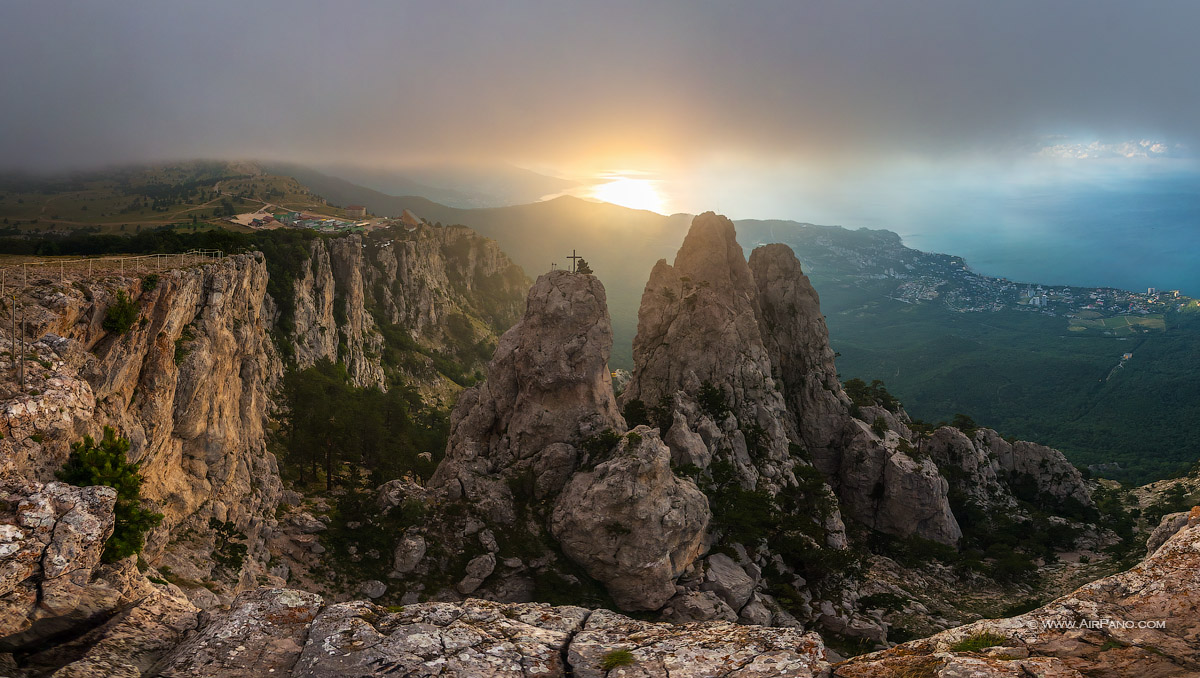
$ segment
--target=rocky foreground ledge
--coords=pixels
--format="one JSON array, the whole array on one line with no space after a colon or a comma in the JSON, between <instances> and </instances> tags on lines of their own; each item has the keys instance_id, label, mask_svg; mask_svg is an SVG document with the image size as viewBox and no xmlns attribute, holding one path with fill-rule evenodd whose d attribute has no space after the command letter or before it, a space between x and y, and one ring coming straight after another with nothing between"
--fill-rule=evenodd
<instances>
[{"instance_id":1,"label":"rocky foreground ledge","mask_svg":"<svg viewBox=\"0 0 1200 678\"><path fill-rule=\"evenodd\" d=\"M473 599L460 603L426 603L387 609L362 601L326 605L318 595L289 589L263 589L241 595L229 612L214 618L161 662L152 673L175 678L277 676L346 678L387 675L406 676L455 676L459 678L531 678L629 676L763 678L770 676L802 678L818 674L825 666L823 645L817 635L796 630L737 625L723 622L677 625L641 622L609 611L531 603L505 604Z\"/></svg>"},{"instance_id":2,"label":"rocky foreground ledge","mask_svg":"<svg viewBox=\"0 0 1200 678\"><path fill-rule=\"evenodd\" d=\"M27 483L0 491L0 677L36 678L297 676L308 677L424 676L554 678L750 678L783 677L864 678L1133 677L1200 676L1200 508L1166 517L1149 541L1149 556L1131 570L1095 581L1030 613L1008 619L983 620L873 654L832 662L818 635L795 629L713 622L678 624L644 622L609 611L533 603L431 602L387 609L365 601L328 603L314 593L266 587L241 594L227 611L201 612L172 584L138 573L133 557L114 564L100 563L100 547L112 526L112 492L106 488L77 488L58 483Z\"/></svg>"},{"instance_id":3,"label":"rocky foreground ledge","mask_svg":"<svg viewBox=\"0 0 1200 678\"><path fill-rule=\"evenodd\" d=\"M841 678L872 678L888 676L970 677L1121 678L1164 678L1170 676L1200 677L1200 505L1189 513L1167 516L1151 538L1148 557L1130 570L1094 581L1042 607L1022 615L1005 619L986 619L839 664L832 675Z\"/></svg>"},{"instance_id":4,"label":"rocky foreground ledge","mask_svg":"<svg viewBox=\"0 0 1200 678\"><path fill-rule=\"evenodd\" d=\"M799 630L714 622L679 624L644 622L609 611L533 603L500 603L474 599L456 603L430 602L386 609L366 601L327 603L318 595L291 589L265 588L240 594L229 610L211 613L171 606L170 587L161 586L126 612L64 650L80 658L61 668L38 672L30 663L2 675L89 678L100 676L356 678L370 676L454 676L458 678L768 678L893 678L901 675L928 678L1102 678L1200 676L1200 506L1188 514L1167 517L1147 559L1129 571L1093 582L1032 612L1013 618L981 621L879 652L832 663L818 635ZM1095 625L1104 620L1132 624L1129 628Z\"/></svg>"},{"instance_id":5,"label":"rocky foreground ledge","mask_svg":"<svg viewBox=\"0 0 1200 678\"><path fill-rule=\"evenodd\" d=\"M262 589L240 595L231 610L211 617L148 673L177 678L275 676L349 678L381 675L483 677L765 678L922 676L932 678L970 677L1200 676L1200 506L1185 519L1173 521L1174 533L1135 569L1094 582L1027 615L1001 620L984 620L884 651L831 665L819 636L798 630L712 622L677 625L639 621L610 611L531 603L506 604L477 600L454 603L433 602L386 609L365 601L327 604L317 595L289 589ZM1100 621L1131 623L1133 628L1085 627ZM1164 628L1138 628L1138 622L1161 622Z\"/></svg>"}]
</instances>

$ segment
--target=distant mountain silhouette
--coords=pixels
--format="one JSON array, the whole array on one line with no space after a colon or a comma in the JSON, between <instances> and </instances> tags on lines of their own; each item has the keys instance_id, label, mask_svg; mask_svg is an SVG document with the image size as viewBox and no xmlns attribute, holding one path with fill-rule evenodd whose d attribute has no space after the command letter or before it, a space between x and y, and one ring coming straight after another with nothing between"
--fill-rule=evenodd
<instances>
[{"instance_id":1,"label":"distant mountain silhouette","mask_svg":"<svg viewBox=\"0 0 1200 678\"><path fill-rule=\"evenodd\" d=\"M577 182L551 177L510 165L470 163L440 163L388 168L360 166L344 164L320 165L308 168L392 196L420 196L451 207L465 208L496 207L536 202L549 195L559 194L573 186Z\"/></svg>"}]
</instances>

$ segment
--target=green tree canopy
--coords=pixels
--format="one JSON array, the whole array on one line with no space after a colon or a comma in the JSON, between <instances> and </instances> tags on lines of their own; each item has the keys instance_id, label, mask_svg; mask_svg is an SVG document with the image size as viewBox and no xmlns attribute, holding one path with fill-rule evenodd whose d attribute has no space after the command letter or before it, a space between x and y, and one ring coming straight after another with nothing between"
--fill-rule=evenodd
<instances>
[{"instance_id":1,"label":"green tree canopy","mask_svg":"<svg viewBox=\"0 0 1200 678\"><path fill-rule=\"evenodd\" d=\"M91 436L85 436L82 442L72 443L70 455L65 465L56 474L60 481L83 487L103 485L114 488L117 494L114 531L105 544L102 560L112 563L139 552L144 546L146 533L161 522L163 515L141 507L140 488L143 480L139 472L139 465L127 461L128 439L117 436L113 428L105 426L103 437L98 445Z\"/></svg>"}]
</instances>

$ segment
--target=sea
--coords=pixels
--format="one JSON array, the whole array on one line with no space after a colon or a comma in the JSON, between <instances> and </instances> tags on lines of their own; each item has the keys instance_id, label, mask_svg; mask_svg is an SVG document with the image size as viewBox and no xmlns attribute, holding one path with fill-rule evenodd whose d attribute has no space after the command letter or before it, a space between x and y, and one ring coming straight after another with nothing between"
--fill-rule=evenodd
<instances>
[{"instance_id":1,"label":"sea","mask_svg":"<svg viewBox=\"0 0 1200 678\"><path fill-rule=\"evenodd\" d=\"M975 193L960 200L931 201L920 210L908 210L903 223L891 226L910 248L962 256L973 271L1020 282L1091 287L1112 287L1136 291L1177 289L1187 296L1200 297L1200 172L1094 184L1058 185L1043 190L1029 189L992 195Z\"/></svg>"}]
</instances>

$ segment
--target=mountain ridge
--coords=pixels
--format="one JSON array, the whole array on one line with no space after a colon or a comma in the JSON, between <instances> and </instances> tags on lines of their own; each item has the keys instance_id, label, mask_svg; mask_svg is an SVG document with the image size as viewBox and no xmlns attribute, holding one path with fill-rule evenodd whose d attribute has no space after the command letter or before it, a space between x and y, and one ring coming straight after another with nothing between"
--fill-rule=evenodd
<instances>
[{"instance_id":1,"label":"mountain ridge","mask_svg":"<svg viewBox=\"0 0 1200 678\"><path fill-rule=\"evenodd\" d=\"M817 674L838 658L804 630L820 629L832 643L878 648L918 616L938 629L950 624L935 598L895 586L854 564L857 559L927 581L960 577L931 559L900 565L909 555L886 542L869 553L870 526L902 539L917 508L902 497L923 494L917 479L945 472L952 488L984 488L972 497L991 518L1018 518L1031 510L1020 492L1078 498L1082 508L1100 486L1085 483L1054 450L1009 444L992 431L942 428L923 444L905 414L881 389L843 391L830 377L832 355L815 296L788 246L760 247L746 262L729 222L708 214L679 254L674 279L664 262L652 272L642 300L649 319L660 306L684 318L703 296L739 320L739 338L758 359L704 366L690 349L723 323L721 312L679 325L662 362L639 357L638 384L671 374L669 420L646 402L652 422L626 431L603 366L611 340L602 285L596 277L559 270L540 276L527 297L523 319L502 337L486 381L463 392L441 474L425 486L408 474L375 487L365 524L347 522L345 492L303 496L270 484L237 486L266 498L253 504L234 497L209 509L249 546L240 573L195 569L206 557L229 562L229 545L204 529L204 511L181 532L174 517L138 565L132 556L113 567L97 561L112 510L101 487L75 511L56 499L67 486L4 477L4 537L19 540L0 559L45 552L67 554L72 579L36 566L16 582L19 591L53 591L49 609L27 596L7 599L3 620L27 676L71 662L73 674L237 675L271 668L283 675L321 675L394 659L386 642L362 655L354 644L330 665L324 653L285 639L304 636L336 645L349 628L378 639L423 628L428 633L481 633L487 638L453 659L483 676L492 640L530 632L548 643L518 644L518 654L545 659L548 675L567 667L584 676L615 650L650 664L683 648L712 671L751 667L776 676L782 661L796 677ZM113 369L137 378L135 419L172 387L170 362L187 374L230 352L229 333L254 334L255 365L275 365L265 321L243 322L208 305L272 309L265 299L267 267L260 254L246 254L194 269L163 271L151 289L138 278L113 278L140 302L162 304L170 333L136 325L131 336L86 333L116 296L109 288L54 290L54 279L38 280L42 324L65 338L36 341L38 391L18 399L27 419L0 442L41 458L71 440L75 431L54 425L73 368L90 359L71 350L76 335L112 361L136 344L163 370ZM311 285L297 274L296 296L330 286L334 294L293 311L306 335L339 337L336 346L313 344L297 352L298 365L335 358L368 388L375 383L371 323L385 317L421 337L420 320L375 291L371 270L390 271L382 252L393 248L412 271L455 268L438 237L479 240L455 260L491 273L490 244L455 226L409 236L436 246L410 260L387 238L314 240L293 271L327 281ZM699 626L648 624L606 611L471 602L468 595L517 601L554 593L588 601L588 576L598 577L621 607L657 610L665 620L710 622ZM304 567L327 552L342 572L379 559L395 572L345 587L331 576L313 593L279 588L286 582L306 583ZM805 460L808 452L771 437L799 435L792 428L817 434L804 440L851 519L814 525L803 501L833 497ZM53 623L74 627L96 621L67 654L35 650ZM848 416L849 434L826 444L820 400L833 398ZM730 664L724 646L739 637L775 658L765 664ZM177 465L156 461L145 466L149 498L165 497ZM785 528L730 511L770 495ZM1085 528L1073 538L1096 549L1109 537L1066 513L1066 524ZM1004 573L999 555L986 554L989 575L967 575L976 589ZM1154 538L1170 553L1185 553L1194 534L1170 539L1169 529ZM542 521L563 552L532 545L533 525ZM654 646L626 648L620 638L634 632L656 637ZM449 285L444 302L462 309L471 293ZM433 301L441 295L406 283L394 288ZM184 302L179 287L205 291L199 307ZM1172 653L1187 658L1191 646L1168 633ZM44 507L50 533L27 533ZM879 659L884 667L909 661L903 649ZM95 426L85 408L71 407L67 417ZM181 313L203 317L186 338ZM162 557L167 553L186 547L199 561ZM353 600L358 594L404 607L396 609ZM436 643L420 662L447 660ZM938 660L973 666L969 652ZM1152 586L1161 573L1157 566L1137 580ZM1135 651L1127 661L1156 661L1154 653ZM196 463L193 449L182 468L221 470ZM1010 548L1029 554L1038 545L1017 541ZM469 487L495 505L467 500ZM444 519L455 540L437 537ZM864 676L873 658L852 664ZM265 419L267 410L250 408L248 417ZM1027 667L1060 663L1033 657ZM92 548L74 548L83 534ZM1128 665L1115 654L1106 665ZM387 541L371 541L380 526ZM959 622L979 615L959 610Z\"/></svg>"}]
</instances>

